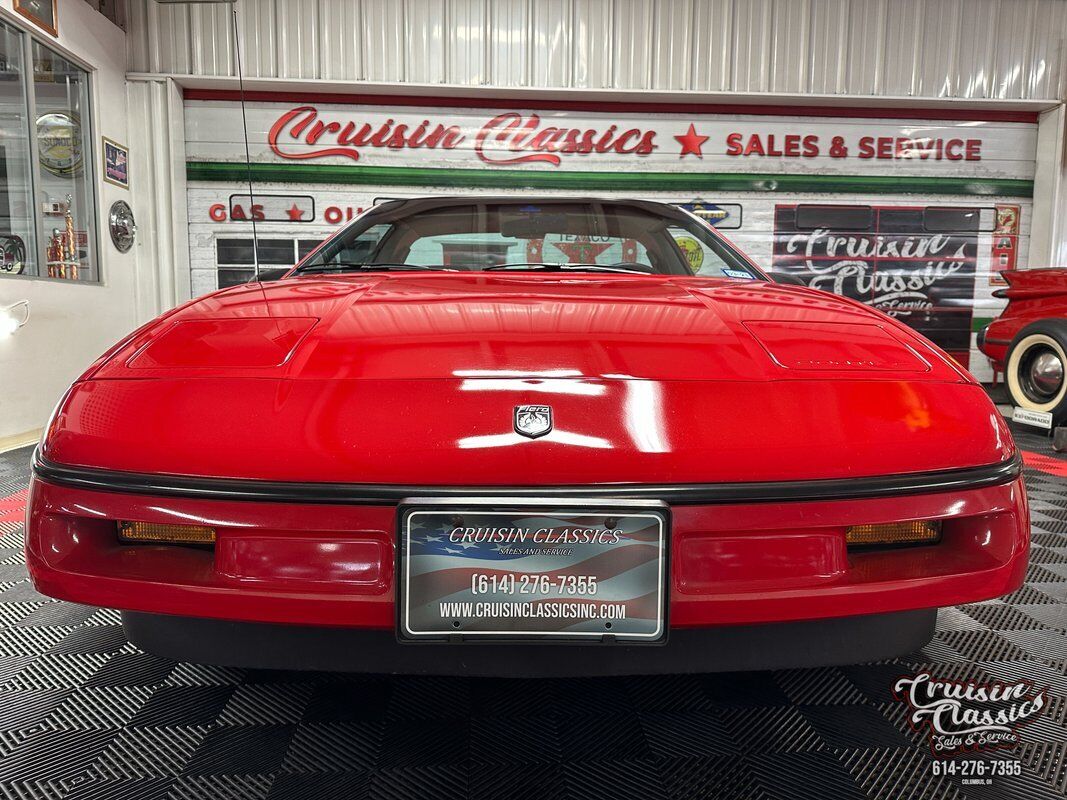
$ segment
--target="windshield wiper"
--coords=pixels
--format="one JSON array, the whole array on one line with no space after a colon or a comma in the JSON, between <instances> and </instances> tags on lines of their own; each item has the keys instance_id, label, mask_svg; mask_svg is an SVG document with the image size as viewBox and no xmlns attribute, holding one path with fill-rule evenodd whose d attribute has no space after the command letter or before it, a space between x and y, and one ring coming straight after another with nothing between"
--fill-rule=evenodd
<instances>
[{"instance_id":1,"label":"windshield wiper","mask_svg":"<svg viewBox=\"0 0 1067 800\"><path fill-rule=\"evenodd\" d=\"M395 263L336 263L310 266L298 269L296 274L316 274L355 271L444 271L455 272L459 270L439 265L432 266Z\"/></svg>"},{"instance_id":2,"label":"windshield wiper","mask_svg":"<svg viewBox=\"0 0 1067 800\"><path fill-rule=\"evenodd\" d=\"M646 275L652 274L651 269L647 270L624 267L586 263L517 262L483 267L481 271L553 271L557 272L574 271L590 271ZM395 263L335 263L306 266L297 270L296 275L372 271L440 271L457 272L461 270L440 265L419 265Z\"/></svg>"},{"instance_id":3,"label":"windshield wiper","mask_svg":"<svg viewBox=\"0 0 1067 800\"><path fill-rule=\"evenodd\" d=\"M596 271L647 275L652 274L650 270L646 270L589 263L561 263L539 262L517 262L483 267L481 271L505 271L509 270L522 271Z\"/></svg>"}]
</instances>

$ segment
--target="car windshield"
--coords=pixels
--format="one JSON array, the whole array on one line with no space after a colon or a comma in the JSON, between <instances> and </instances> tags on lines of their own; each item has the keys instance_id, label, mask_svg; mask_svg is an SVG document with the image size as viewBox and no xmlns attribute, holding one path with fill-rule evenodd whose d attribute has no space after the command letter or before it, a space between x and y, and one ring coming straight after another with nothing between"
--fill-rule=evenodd
<instances>
[{"instance_id":1,"label":"car windshield","mask_svg":"<svg viewBox=\"0 0 1067 800\"><path fill-rule=\"evenodd\" d=\"M429 200L383 202L314 251L296 270L297 275L357 271L504 271L589 272L616 274L706 275L736 279L762 278L737 251L701 221L674 207L601 201L550 202L495 201L458 204Z\"/></svg>"}]
</instances>

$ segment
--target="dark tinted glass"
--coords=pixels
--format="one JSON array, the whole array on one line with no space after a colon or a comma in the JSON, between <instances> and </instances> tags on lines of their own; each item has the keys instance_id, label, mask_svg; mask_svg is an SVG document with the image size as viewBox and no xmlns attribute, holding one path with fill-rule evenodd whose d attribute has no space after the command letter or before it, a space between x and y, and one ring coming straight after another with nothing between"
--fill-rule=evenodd
<instances>
[{"instance_id":1,"label":"dark tinted glass","mask_svg":"<svg viewBox=\"0 0 1067 800\"><path fill-rule=\"evenodd\" d=\"M251 280L254 274L253 270L237 269L218 269L218 288L221 289L245 283Z\"/></svg>"},{"instance_id":2,"label":"dark tinted glass","mask_svg":"<svg viewBox=\"0 0 1067 800\"><path fill-rule=\"evenodd\" d=\"M258 244L259 261L260 265L281 265L292 266L295 262L294 240L289 239L259 239Z\"/></svg>"},{"instance_id":3,"label":"dark tinted glass","mask_svg":"<svg viewBox=\"0 0 1067 800\"><path fill-rule=\"evenodd\" d=\"M224 288L249 282L254 279L254 269L242 269L220 268L218 272L218 288ZM289 267L279 268L260 268L260 282L277 280L289 271Z\"/></svg>"},{"instance_id":4,"label":"dark tinted glass","mask_svg":"<svg viewBox=\"0 0 1067 800\"><path fill-rule=\"evenodd\" d=\"M859 230L870 230L873 226L873 211L871 207L867 206L798 205L796 211L796 227L800 230L812 230L818 228L824 228L836 231Z\"/></svg>"},{"instance_id":5,"label":"dark tinted glass","mask_svg":"<svg viewBox=\"0 0 1067 800\"><path fill-rule=\"evenodd\" d=\"M252 239L220 239L216 241L216 263L222 265L254 265ZM295 262L294 240L290 239L260 239L258 241L259 265L273 265L292 266Z\"/></svg>"},{"instance_id":6,"label":"dark tinted glass","mask_svg":"<svg viewBox=\"0 0 1067 800\"><path fill-rule=\"evenodd\" d=\"M924 212L924 230L931 232L966 232L991 231L995 220L995 210L991 209L948 207L927 207ZM987 225L982 224L984 219L989 221Z\"/></svg>"},{"instance_id":7,"label":"dark tinted glass","mask_svg":"<svg viewBox=\"0 0 1067 800\"><path fill-rule=\"evenodd\" d=\"M216 264L254 264L252 239L220 239L216 239Z\"/></svg>"},{"instance_id":8,"label":"dark tinted glass","mask_svg":"<svg viewBox=\"0 0 1067 800\"><path fill-rule=\"evenodd\" d=\"M288 272L289 272L292 266L280 267L273 267L265 268L261 266L260 271L260 281L262 282L278 280Z\"/></svg>"},{"instance_id":9,"label":"dark tinted glass","mask_svg":"<svg viewBox=\"0 0 1067 800\"><path fill-rule=\"evenodd\" d=\"M635 202L551 200L443 202L439 200L420 199L408 201L392 201L376 207L333 238L300 269L304 271L341 271L347 269L403 268L442 269L457 271L548 269L552 270L636 272L683 275L692 274L691 259L699 254L701 263L710 265L700 273L735 279L750 279L760 277L744 258L704 223L673 208Z\"/></svg>"}]
</instances>

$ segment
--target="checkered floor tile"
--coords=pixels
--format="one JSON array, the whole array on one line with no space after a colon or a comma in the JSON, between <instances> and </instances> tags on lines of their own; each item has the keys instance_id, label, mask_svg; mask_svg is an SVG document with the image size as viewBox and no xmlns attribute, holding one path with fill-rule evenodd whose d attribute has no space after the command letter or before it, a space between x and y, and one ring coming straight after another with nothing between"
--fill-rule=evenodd
<instances>
[{"instance_id":1,"label":"checkered floor tile","mask_svg":"<svg viewBox=\"0 0 1067 800\"><path fill-rule=\"evenodd\" d=\"M1067 458L1052 452L1047 439L1019 429L1016 437L1027 454L1025 473L1033 510L1033 553L1027 586L1009 597L942 611L935 639L922 651L888 663L822 669L723 675L565 680L532 680L384 677L250 671L182 664L142 653L125 641L114 612L52 601L32 591L23 567L21 513L28 473L28 449L0 455L0 798L138 798L210 798L244 800L295 798L488 798L605 798L750 800L756 798L958 798L1039 800L1067 795ZM983 757L1020 761L1021 774L979 787L933 773L929 746L907 725L904 707L890 695L893 678L925 667L936 674L992 681L1028 679L1049 688L1050 707L1022 731L1018 748Z\"/></svg>"}]
</instances>

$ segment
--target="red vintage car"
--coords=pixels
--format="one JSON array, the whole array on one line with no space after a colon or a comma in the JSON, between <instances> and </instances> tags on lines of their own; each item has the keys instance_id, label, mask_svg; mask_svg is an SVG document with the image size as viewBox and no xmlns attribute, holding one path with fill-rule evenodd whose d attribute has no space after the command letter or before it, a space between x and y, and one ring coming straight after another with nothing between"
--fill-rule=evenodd
<instances>
[{"instance_id":1,"label":"red vintage car","mask_svg":"<svg viewBox=\"0 0 1067 800\"><path fill-rule=\"evenodd\" d=\"M1067 424L1067 382L1064 375L1067 362L1067 268L1005 271L1001 273L1010 287L994 292L996 296L1008 298L1009 302L1000 316L978 334L977 346L989 357L995 370L1003 373L1010 396L1017 407L1046 415L1050 427Z\"/></svg>"},{"instance_id":2,"label":"red vintage car","mask_svg":"<svg viewBox=\"0 0 1067 800\"><path fill-rule=\"evenodd\" d=\"M136 331L93 364L62 398L35 456L25 550L35 586L51 597L120 609L128 638L148 651L186 660L279 668L511 675L610 674L785 667L891 657L921 647L932 634L937 607L989 599L1020 587L1028 553L1028 516L1017 451L1007 428L979 385L944 353L905 326L856 302L797 286L777 285L710 227L684 210L650 202L545 198L437 198L383 202L330 239L281 280L226 289L188 303Z\"/></svg>"}]
</instances>

